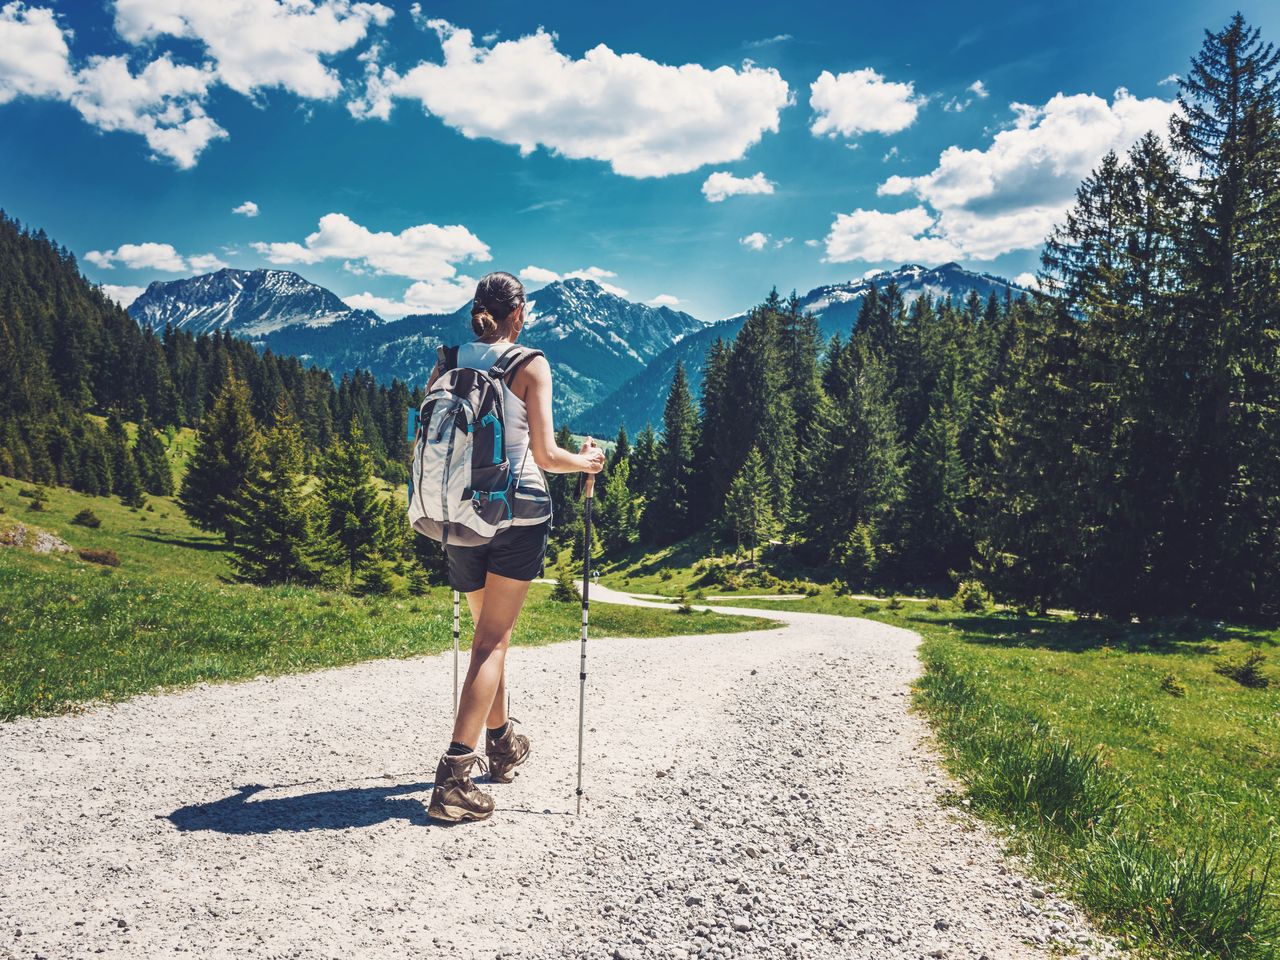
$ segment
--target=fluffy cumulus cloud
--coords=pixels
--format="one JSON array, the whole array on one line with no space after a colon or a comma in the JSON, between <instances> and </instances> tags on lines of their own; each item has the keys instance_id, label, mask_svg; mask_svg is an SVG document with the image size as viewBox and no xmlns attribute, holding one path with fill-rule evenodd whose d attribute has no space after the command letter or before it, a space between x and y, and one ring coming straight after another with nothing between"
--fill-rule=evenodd
<instances>
[{"instance_id":1,"label":"fluffy cumulus cloud","mask_svg":"<svg viewBox=\"0 0 1280 960\"><path fill-rule=\"evenodd\" d=\"M22 97L53 99L69 103L86 121L101 130L129 132L144 137L153 154L185 169L194 166L205 147L228 134L204 109L212 88L220 84L247 95L275 86L309 99L332 99L341 91L341 80L323 59L349 49L392 16L392 9L379 3L353 3L348 0L236 0L220 4L197 0L116 0L115 27L120 39L136 48L133 55L92 56L81 62L72 57L71 34L51 9L12 0L0 6L0 104ZM154 54L155 43L166 37L197 44L204 59L197 63L176 63L171 53Z\"/></svg>"},{"instance_id":2,"label":"fluffy cumulus cloud","mask_svg":"<svg viewBox=\"0 0 1280 960\"><path fill-rule=\"evenodd\" d=\"M825 70L811 85L810 105L815 113L810 128L815 136L854 137L867 132L895 133L910 127L927 98L915 95L913 83L890 82L872 68L865 68L835 75Z\"/></svg>"},{"instance_id":3,"label":"fluffy cumulus cloud","mask_svg":"<svg viewBox=\"0 0 1280 960\"><path fill-rule=\"evenodd\" d=\"M633 53L619 54L601 43L577 59L559 52L554 35L543 31L487 46L476 46L471 32L438 19L427 23L440 36L443 62L422 62L401 75L392 67L368 62L364 95L348 105L355 116L387 118L393 99L411 99L468 138L486 138L517 146L523 155L542 147L568 158L606 161L617 174L640 178L685 173L706 165L740 159L765 133L778 130L779 113L790 101L790 90L777 71L745 63L739 68L662 64Z\"/></svg>"},{"instance_id":4,"label":"fluffy cumulus cloud","mask_svg":"<svg viewBox=\"0 0 1280 960\"><path fill-rule=\"evenodd\" d=\"M996 134L988 146L972 149L946 148L933 171L916 177L892 176L879 186L880 195L915 197L919 204L893 215L861 209L837 217L826 240L826 259L837 262L856 259L903 260L992 259L1006 252L1037 247L1070 207L1078 184L1109 150L1124 151L1149 130L1164 131L1177 103L1156 98L1137 98L1121 88L1110 101L1092 94L1057 95L1041 106L1013 104L1014 124Z\"/></svg>"},{"instance_id":5,"label":"fluffy cumulus cloud","mask_svg":"<svg viewBox=\"0 0 1280 960\"><path fill-rule=\"evenodd\" d=\"M702 186L702 192L709 202L721 202L730 196L754 194L772 195L776 185L767 179L761 171L750 177L742 178L723 171L718 171L710 174Z\"/></svg>"},{"instance_id":6,"label":"fluffy cumulus cloud","mask_svg":"<svg viewBox=\"0 0 1280 960\"><path fill-rule=\"evenodd\" d=\"M660 307L664 306L669 307L675 307L681 302L679 298L673 295L663 293L656 296L648 301L649 305Z\"/></svg>"},{"instance_id":7,"label":"fluffy cumulus cloud","mask_svg":"<svg viewBox=\"0 0 1280 960\"><path fill-rule=\"evenodd\" d=\"M529 265L519 271L519 276L530 284L546 284L565 279L587 279L595 282L608 292L620 297L627 297L628 291L608 281L616 277L616 273L596 266L561 273L534 265Z\"/></svg>"},{"instance_id":8,"label":"fluffy cumulus cloud","mask_svg":"<svg viewBox=\"0 0 1280 960\"><path fill-rule=\"evenodd\" d=\"M486 261L492 258L488 246L462 225L440 226L428 223L409 227L397 233L386 231L372 231L342 213L328 213L320 219L317 230L306 237L303 242L255 242L251 246L273 264L313 264L328 260L342 260L351 272L360 273L365 271L400 276L429 283L451 280L456 274L456 264L468 261Z\"/></svg>"},{"instance_id":9,"label":"fluffy cumulus cloud","mask_svg":"<svg viewBox=\"0 0 1280 960\"><path fill-rule=\"evenodd\" d=\"M469 276L459 275L445 280L435 281L418 281L410 285L400 300L379 296L366 292L345 297L343 301L353 308L370 310L387 319L398 319L412 314L453 312L473 297L477 280Z\"/></svg>"},{"instance_id":10,"label":"fluffy cumulus cloud","mask_svg":"<svg viewBox=\"0 0 1280 960\"><path fill-rule=\"evenodd\" d=\"M166 54L135 71L124 56L97 56L80 65L73 64L69 45L70 31L63 29L51 10L28 6L15 0L0 7L0 104L21 97L57 99L68 103L88 122L103 131L125 131L143 136L154 154L185 168L193 165L202 149L227 133L205 113L203 103L215 79L210 65L195 66L176 63Z\"/></svg>"},{"instance_id":11,"label":"fluffy cumulus cloud","mask_svg":"<svg viewBox=\"0 0 1280 960\"><path fill-rule=\"evenodd\" d=\"M768 236L762 232L756 231L740 238L739 243L744 246L752 250L759 251L763 250L768 242Z\"/></svg>"},{"instance_id":12,"label":"fluffy cumulus cloud","mask_svg":"<svg viewBox=\"0 0 1280 960\"><path fill-rule=\"evenodd\" d=\"M122 244L113 250L91 250L85 254L85 259L100 269L112 269L118 264L130 269L178 273L192 271L200 272L220 269L228 265L212 254L202 254L185 257L170 244L155 242Z\"/></svg>"},{"instance_id":13,"label":"fluffy cumulus cloud","mask_svg":"<svg viewBox=\"0 0 1280 960\"><path fill-rule=\"evenodd\" d=\"M930 233L933 223L933 216L921 206L893 213L861 209L837 216L826 238L826 258L829 262L904 260L931 263L953 259L956 253L949 242Z\"/></svg>"},{"instance_id":14,"label":"fluffy cumulus cloud","mask_svg":"<svg viewBox=\"0 0 1280 960\"><path fill-rule=\"evenodd\" d=\"M394 14L390 7L379 3L352 3L347 0L236 0L214 3L204 0L115 0L115 27L125 41L138 45L166 36L198 42L212 61L221 82L246 96L262 88L279 87L307 99L332 99L341 91L341 80L324 59L348 50L364 39L372 25L384 26Z\"/></svg>"},{"instance_id":15,"label":"fluffy cumulus cloud","mask_svg":"<svg viewBox=\"0 0 1280 960\"><path fill-rule=\"evenodd\" d=\"M101 284L100 288L105 295L121 306L126 308L144 292L145 288L141 286L106 284Z\"/></svg>"},{"instance_id":16,"label":"fluffy cumulus cloud","mask_svg":"<svg viewBox=\"0 0 1280 960\"><path fill-rule=\"evenodd\" d=\"M0 105L21 96L68 99L75 90L75 79L70 64L70 53L65 36L51 9L31 8L20 2L9 2L0 7Z\"/></svg>"},{"instance_id":17,"label":"fluffy cumulus cloud","mask_svg":"<svg viewBox=\"0 0 1280 960\"><path fill-rule=\"evenodd\" d=\"M231 212L240 215L250 218L258 217L260 211L256 202L247 199L246 201L233 208Z\"/></svg>"},{"instance_id":18,"label":"fluffy cumulus cloud","mask_svg":"<svg viewBox=\"0 0 1280 960\"><path fill-rule=\"evenodd\" d=\"M167 158L183 169L194 166L200 154L212 141L226 136L226 131L205 113L203 102L214 79L209 66L197 67L175 63L166 55L149 63L137 74L133 73L125 57L93 57L77 75L77 86L70 102L90 124L104 131L124 131L142 135L155 155Z\"/></svg>"}]
</instances>

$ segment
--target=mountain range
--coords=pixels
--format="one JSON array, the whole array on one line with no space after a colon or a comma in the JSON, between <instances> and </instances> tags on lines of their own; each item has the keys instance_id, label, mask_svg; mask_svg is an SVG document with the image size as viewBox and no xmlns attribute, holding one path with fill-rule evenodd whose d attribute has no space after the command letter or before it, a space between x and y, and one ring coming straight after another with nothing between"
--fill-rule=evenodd
<instances>
[{"instance_id":1,"label":"mountain range","mask_svg":"<svg viewBox=\"0 0 1280 960\"><path fill-rule=\"evenodd\" d=\"M227 269L196 277L152 283L127 309L141 326L158 330L168 326L193 332L224 331L279 354L296 356L340 375L358 367L385 381L395 378L421 386L432 369L438 344L460 342L471 337L469 303L453 313L413 315L389 322L370 311L350 308L336 295L291 271ZM744 322L745 314L708 324L678 310L627 301L588 279L564 279L530 293L527 322L520 342L545 350L556 379L555 415L580 430L608 436L624 423L633 433L647 422L659 425L666 393L677 361L683 362L696 396L708 350L717 338L732 340ZM872 287L895 282L908 303L923 294L936 298L1020 294L1022 289L999 277L975 273L952 262L933 269L911 264L855 281L818 287L799 298L801 308L817 316L823 335L848 334L855 322L860 303Z\"/></svg>"}]
</instances>

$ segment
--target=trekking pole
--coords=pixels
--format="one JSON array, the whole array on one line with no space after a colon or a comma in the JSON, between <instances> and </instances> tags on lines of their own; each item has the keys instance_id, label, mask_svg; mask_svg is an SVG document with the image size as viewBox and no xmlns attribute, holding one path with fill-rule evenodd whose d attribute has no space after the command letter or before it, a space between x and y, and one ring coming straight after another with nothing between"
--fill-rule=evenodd
<instances>
[{"instance_id":1,"label":"trekking pole","mask_svg":"<svg viewBox=\"0 0 1280 960\"><path fill-rule=\"evenodd\" d=\"M452 594L453 606L453 625L452 629L453 649L453 715L456 723L458 708L459 646L460 624L460 598L459 591L453 590Z\"/></svg>"},{"instance_id":2,"label":"trekking pole","mask_svg":"<svg viewBox=\"0 0 1280 960\"><path fill-rule=\"evenodd\" d=\"M593 493L595 478L594 474L586 474L584 488L584 498L585 512L583 577L582 584L582 614L580 640L580 691L576 802L576 815L580 815L583 791L582 786L582 777L585 707L585 696L589 599Z\"/></svg>"}]
</instances>

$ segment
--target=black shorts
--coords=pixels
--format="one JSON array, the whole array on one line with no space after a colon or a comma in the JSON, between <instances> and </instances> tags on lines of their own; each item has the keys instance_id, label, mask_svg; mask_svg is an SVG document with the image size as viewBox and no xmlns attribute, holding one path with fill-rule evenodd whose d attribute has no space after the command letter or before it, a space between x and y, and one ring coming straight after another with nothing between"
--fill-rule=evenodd
<instances>
[{"instance_id":1,"label":"black shorts","mask_svg":"<svg viewBox=\"0 0 1280 960\"><path fill-rule=\"evenodd\" d=\"M527 526L512 526L500 532L485 545L466 547L449 544L445 547L450 583L453 589L466 593L484 588L487 573L492 573L515 580L531 581L543 574L550 522Z\"/></svg>"}]
</instances>

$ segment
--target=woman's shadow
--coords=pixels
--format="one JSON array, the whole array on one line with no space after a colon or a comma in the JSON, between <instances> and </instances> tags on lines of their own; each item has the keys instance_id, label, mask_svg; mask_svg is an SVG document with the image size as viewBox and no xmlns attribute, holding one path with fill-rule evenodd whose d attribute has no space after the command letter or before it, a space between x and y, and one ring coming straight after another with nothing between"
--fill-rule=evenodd
<instances>
[{"instance_id":1,"label":"woman's shadow","mask_svg":"<svg viewBox=\"0 0 1280 960\"><path fill-rule=\"evenodd\" d=\"M248 785L238 788L233 795L208 803L183 806L167 816L180 831L206 830L230 834L259 834L283 831L337 830L370 826L394 819L403 819L414 825L427 826L433 822L427 816L424 798L410 798L403 795L431 791L434 783L428 781L373 787L335 789L279 798L253 799L257 793L276 788L260 785Z\"/></svg>"}]
</instances>

